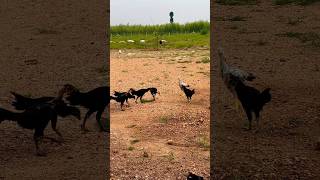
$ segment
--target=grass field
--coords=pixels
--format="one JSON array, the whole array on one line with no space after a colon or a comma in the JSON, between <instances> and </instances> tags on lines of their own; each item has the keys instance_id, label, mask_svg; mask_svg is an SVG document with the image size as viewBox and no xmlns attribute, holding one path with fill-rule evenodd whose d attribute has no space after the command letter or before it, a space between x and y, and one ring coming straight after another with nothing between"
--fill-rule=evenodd
<instances>
[{"instance_id":1,"label":"grass field","mask_svg":"<svg viewBox=\"0 0 320 180\"><path fill-rule=\"evenodd\" d=\"M187 48L198 47L209 48L210 42L210 35L209 31L210 27L210 23L205 21L191 22L193 23L179 24L175 23L173 24L151 25L119 25L111 27L111 38L110 45L111 49L146 49L169 48L169 49L176 48ZM159 42L161 40L165 40L168 42L160 47ZM144 40L145 42L141 44L140 40ZM128 40L132 40L135 42L128 42Z\"/></svg>"}]
</instances>

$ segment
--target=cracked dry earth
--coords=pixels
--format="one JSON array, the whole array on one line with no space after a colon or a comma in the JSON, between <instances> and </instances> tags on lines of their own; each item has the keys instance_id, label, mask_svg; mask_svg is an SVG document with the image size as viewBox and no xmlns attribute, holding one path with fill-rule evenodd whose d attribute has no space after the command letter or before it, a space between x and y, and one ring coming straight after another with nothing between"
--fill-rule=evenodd
<instances>
[{"instance_id":1,"label":"cracked dry earth","mask_svg":"<svg viewBox=\"0 0 320 180\"><path fill-rule=\"evenodd\" d=\"M127 91L131 88L137 89L151 87L156 87L160 92L155 101L136 104L131 98L129 101L130 107L124 106L124 111L120 111L120 105L112 100L110 105L111 129L110 151L111 167L111 179L186 179L185 175L190 171L209 179L210 163L209 125L210 119L209 98L210 94L209 89L209 63L202 63L201 59L209 57L209 50L193 49L188 50L162 50L158 51L132 50L125 51L120 54L116 51L112 51L110 60L111 62L111 93L115 90L120 91ZM192 87L196 89L196 93L193 97L191 103L187 103L186 98L178 85L178 76ZM148 100L153 98L148 91L143 99Z\"/></svg>"}]
</instances>

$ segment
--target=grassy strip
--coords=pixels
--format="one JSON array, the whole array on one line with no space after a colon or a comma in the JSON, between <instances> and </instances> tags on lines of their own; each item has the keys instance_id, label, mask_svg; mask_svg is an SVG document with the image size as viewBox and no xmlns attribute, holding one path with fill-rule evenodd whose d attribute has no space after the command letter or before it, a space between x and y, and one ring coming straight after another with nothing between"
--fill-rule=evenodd
<instances>
[{"instance_id":1,"label":"grassy strip","mask_svg":"<svg viewBox=\"0 0 320 180\"><path fill-rule=\"evenodd\" d=\"M169 24L171 23L166 24L152 25L123 25L111 26L111 35L125 35L144 34L152 34L156 33L161 35L164 34L185 33L194 33L192 32L203 34L208 34L210 31L210 22L206 21L197 21L195 22L188 23L182 24L177 23Z\"/></svg>"},{"instance_id":2,"label":"grassy strip","mask_svg":"<svg viewBox=\"0 0 320 180\"><path fill-rule=\"evenodd\" d=\"M185 48L200 47L209 48L210 46L210 39L209 34L192 33L189 33L185 34L171 34L159 35L147 34L119 35L112 35L110 45L111 49L150 49L165 48L174 49ZM158 44L160 40L166 40L167 42L162 45ZM140 40L145 40L145 43L141 43ZM132 40L135 42L127 42L127 40Z\"/></svg>"},{"instance_id":3,"label":"grassy strip","mask_svg":"<svg viewBox=\"0 0 320 180\"><path fill-rule=\"evenodd\" d=\"M277 5L284 5L291 4L295 3L293 4L304 5L309 5L316 2L320 2L320 0L273 0L273 3Z\"/></svg>"}]
</instances>

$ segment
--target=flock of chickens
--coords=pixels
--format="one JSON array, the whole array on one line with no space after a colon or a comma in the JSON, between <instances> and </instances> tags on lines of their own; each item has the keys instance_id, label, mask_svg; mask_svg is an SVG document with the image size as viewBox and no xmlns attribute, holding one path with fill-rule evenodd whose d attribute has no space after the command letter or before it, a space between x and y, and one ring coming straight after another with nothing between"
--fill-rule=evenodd
<instances>
[{"instance_id":1,"label":"flock of chickens","mask_svg":"<svg viewBox=\"0 0 320 180\"><path fill-rule=\"evenodd\" d=\"M141 104L142 102L142 97L149 91L153 97L153 102L155 99L155 97L157 93L160 94L160 92L154 87L150 87L152 88L145 88L137 90L136 90L132 88L129 89L128 92L122 92L114 91L114 95L110 95L110 99L120 103L120 107L123 112L123 107L125 101L129 106L128 100L131 99L135 99L136 104L138 99L140 99ZM192 97L195 92L195 89L190 89L190 86L181 80L179 78L179 86L180 88L184 93L187 98L188 102L191 102Z\"/></svg>"},{"instance_id":2,"label":"flock of chickens","mask_svg":"<svg viewBox=\"0 0 320 180\"><path fill-rule=\"evenodd\" d=\"M86 120L96 111L96 119L102 131L109 131L101 124L101 116L105 108L109 103L109 96L110 88L106 86L96 88L87 92L80 92L77 88L67 83L59 92L57 97L49 97L49 96L37 98L30 98L19 94L15 92L11 92L13 99L11 104L18 112L0 108L0 123L5 120L14 121L22 128L34 130L34 140L36 148L36 154L40 156L46 155L46 153L40 149L39 144L43 138L47 138L59 143L63 142L62 134L57 129L57 124L58 116L63 118L67 116L73 116L80 120L80 110L76 106L78 105L88 109L82 124L80 130L89 131L85 128ZM58 136L60 140L58 140L44 136L44 131L50 121L52 128ZM63 100L64 95L68 95L65 99L69 102L67 103Z\"/></svg>"},{"instance_id":3,"label":"flock of chickens","mask_svg":"<svg viewBox=\"0 0 320 180\"><path fill-rule=\"evenodd\" d=\"M88 131L85 127L86 121L92 114L96 112L96 119L102 131L109 131L110 122L107 123L108 128L105 128L101 122L101 116L106 106L113 100L120 103L122 111L124 102L128 103L128 99L133 98L137 104L138 98L142 103L142 97L148 92L150 92L154 101L156 95L161 93L154 87L136 90L132 88L127 92L119 92L115 91L114 95L110 95L110 86L105 86L99 87L87 92L80 92L77 88L67 83L59 92L57 97L50 97L30 98L19 94L15 92L11 92L14 98L11 104L18 112L11 111L0 107L0 123L5 120L15 121L20 127L28 129L34 129L34 139L37 155L44 155L45 153L40 150L39 145L40 141L44 138L44 131L50 121L53 129L59 137L61 142L63 141L62 134L56 129L58 116L63 118L67 116L73 116L80 120L80 110L75 106L82 106L88 110L81 125L81 130ZM227 64L222 48L218 48L219 61L221 76L226 86L235 98L239 100L247 116L249 123L249 130L251 129L252 113L254 113L258 124L260 116L260 112L265 104L271 101L270 87L261 92L255 88L245 84L246 81L251 81L255 79L254 75L232 67ZM189 85L184 82L179 78L179 88L183 91L189 103L195 93L195 89L191 89ZM64 95L68 95L65 99L69 102L67 103L63 100ZM235 104L240 105L237 100Z\"/></svg>"}]
</instances>

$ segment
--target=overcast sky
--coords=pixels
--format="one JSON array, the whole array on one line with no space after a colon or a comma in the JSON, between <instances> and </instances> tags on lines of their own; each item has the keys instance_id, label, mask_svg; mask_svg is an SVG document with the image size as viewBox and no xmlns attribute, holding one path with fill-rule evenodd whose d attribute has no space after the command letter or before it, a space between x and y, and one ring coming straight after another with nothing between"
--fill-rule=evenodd
<instances>
[{"instance_id":1,"label":"overcast sky","mask_svg":"<svg viewBox=\"0 0 320 180\"><path fill-rule=\"evenodd\" d=\"M126 24L160 24L169 23L170 19L169 14L170 10L174 12L174 22L180 23L191 22L201 20L210 21L210 0L110 0L111 15L110 16L111 21L111 25Z\"/></svg>"}]
</instances>

